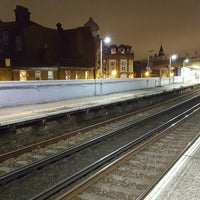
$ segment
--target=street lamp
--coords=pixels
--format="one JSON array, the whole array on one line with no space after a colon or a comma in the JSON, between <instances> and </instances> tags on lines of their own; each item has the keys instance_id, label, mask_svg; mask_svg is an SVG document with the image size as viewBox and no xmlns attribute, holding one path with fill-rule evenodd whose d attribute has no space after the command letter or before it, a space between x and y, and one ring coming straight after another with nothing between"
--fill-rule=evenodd
<instances>
[{"instance_id":1,"label":"street lamp","mask_svg":"<svg viewBox=\"0 0 200 200\"><path fill-rule=\"evenodd\" d=\"M103 42L107 44L111 41L110 37L105 37L104 39L100 39L100 77L102 80L102 74L103 76L102 71L102 50Z\"/></svg>"},{"instance_id":2,"label":"street lamp","mask_svg":"<svg viewBox=\"0 0 200 200\"><path fill-rule=\"evenodd\" d=\"M168 68L169 72L168 71L169 75L169 83L170 85L171 72L171 66L172 60L173 60L177 59L177 55L176 54L172 54L174 55L170 56L169 61L169 70Z\"/></svg>"},{"instance_id":3,"label":"street lamp","mask_svg":"<svg viewBox=\"0 0 200 200\"><path fill-rule=\"evenodd\" d=\"M184 59L183 62L183 67L185 67L185 64L189 62L189 61L188 57L187 59Z\"/></svg>"},{"instance_id":4,"label":"street lamp","mask_svg":"<svg viewBox=\"0 0 200 200\"><path fill-rule=\"evenodd\" d=\"M150 55L148 55L147 60L147 70L150 70ZM154 52L154 50L149 50L148 53L150 53Z\"/></svg>"},{"instance_id":5,"label":"street lamp","mask_svg":"<svg viewBox=\"0 0 200 200\"><path fill-rule=\"evenodd\" d=\"M100 93L102 96L102 74L103 76L102 71L102 51L103 41L105 43L109 43L111 41L110 37L106 37L103 39L100 38L100 80L101 78L100 87L101 85L100 89Z\"/></svg>"}]
</instances>

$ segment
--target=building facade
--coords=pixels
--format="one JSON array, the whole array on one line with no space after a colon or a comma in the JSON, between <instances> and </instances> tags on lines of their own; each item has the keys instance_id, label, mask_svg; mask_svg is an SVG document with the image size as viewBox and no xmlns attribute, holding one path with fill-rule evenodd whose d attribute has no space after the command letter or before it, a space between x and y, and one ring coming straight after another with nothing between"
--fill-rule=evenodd
<instances>
[{"instance_id":1,"label":"building facade","mask_svg":"<svg viewBox=\"0 0 200 200\"><path fill-rule=\"evenodd\" d=\"M99 42L98 33L99 27L90 17L89 21L84 26L69 30L65 30L62 28L62 24L58 23L56 29L48 28L31 21L30 17L30 13L28 9L21 6L16 6L15 13L15 21L11 22L4 22L0 21L0 81L15 80L35 80L70 79L93 79L96 75L96 66L98 42Z\"/></svg>"},{"instance_id":2,"label":"building facade","mask_svg":"<svg viewBox=\"0 0 200 200\"><path fill-rule=\"evenodd\" d=\"M131 46L122 44L118 46L114 44L112 45L103 47L103 55L102 70L102 74L103 78L134 78L134 54Z\"/></svg>"}]
</instances>

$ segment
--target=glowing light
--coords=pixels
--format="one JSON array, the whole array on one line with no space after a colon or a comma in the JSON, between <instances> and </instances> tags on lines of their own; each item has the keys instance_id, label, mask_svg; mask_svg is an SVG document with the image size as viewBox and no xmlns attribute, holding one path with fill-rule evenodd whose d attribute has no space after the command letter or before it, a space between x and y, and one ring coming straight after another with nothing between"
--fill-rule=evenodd
<instances>
[{"instance_id":1,"label":"glowing light","mask_svg":"<svg viewBox=\"0 0 200 200\"><path fill-rule=\"evenodd\" d=\"M175 54L171 56L172 61L173 60L177 59L177 55Z\"/></svg>"},{"instance_id":2,"label":"glowing light","mask_svg":"<svg viewBox=\"0 0 200 200\"><path fill-rule=\"evenodd\" d=\"M110 37L105 37L103 41L106 43L110 43L111 39Z\"/></svg>"},{"instance_id":3,"label":"glowing light","mask_svg":"<svg viewBox=\"0 0 200 200\"><path fill-rule=\"evenodd\" d=\"M187 63L189 62L189 59L186 59L182 62Z\"/></svg>"},{"instance_id":4,"label":"glowing light","mask_svg":"<svg viewBox=\"0 0 200 200\"><path fill-rule=\"evenodd\" d=\"M114 70L111 72L112 76L116 76L117 72L118 71Z\"/></svg>"},{"instance_id":5,"label":"glowing light","mask_svg":"<svg viewBox=\"0 0 200 200\"><path fill-rule=\"evenodd\" d=\"M149 76L149 71L146 71L145 74L145 76Z\"/></svg>"}]
</instances>

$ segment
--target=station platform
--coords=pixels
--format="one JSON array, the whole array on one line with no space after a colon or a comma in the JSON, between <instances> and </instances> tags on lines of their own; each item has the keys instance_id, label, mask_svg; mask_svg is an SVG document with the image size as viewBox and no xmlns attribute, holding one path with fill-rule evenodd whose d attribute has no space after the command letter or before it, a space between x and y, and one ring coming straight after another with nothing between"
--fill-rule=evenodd
<instances>
[{"instance_id":1,"label":"station platform","mask_svg":"<svg viewBox=\"0 0 200 200\"><path fill-rule=\"evenodd\" d=\"M130 99L137 98L154 94L159 94L165 91L171 91L183 87L187 87L200 84L196 82L188 82L186 83L166 85L161 87L151 88L131 91L106 95L80 98L63 100L62 101L50 102L39 104L24 105L11 107L0 107L0 125L8 124L13 122L36 118L47 115L53 113L53 114L65 111L71 111L78 110L94 106L103 105L115 102L124 101ZM195 200L200 199L200 194L199 190L200 186L200 137L196 142L185 154L179 161L175 166L161 181L154 189L144 200L187 200L185 199Z\"/></svg>"},{"instance_id":2,"label":"station platform","mask_svg":"<svg viewBox=\"0 0 200 200\"><path fill-rule=\"evenodd\" d=\"M191 86L199 84L199 82L185 82L187 83L172 84L168 85L164 85L160 87L149 88L124 92L105 95L85 97L81 98L69 99L59 101L49 102L39 104L35 104L21 105L9 107L0 107L0 126L1 126L27 120L34 119L61 112L80 110L85 108L89 108L101 105L105 105L111 103L123 101L131 99L138 98L145 96L149 96L153 94L160 94L166 91L171 91L175 89Z\"/></svg>"}]
</instances>

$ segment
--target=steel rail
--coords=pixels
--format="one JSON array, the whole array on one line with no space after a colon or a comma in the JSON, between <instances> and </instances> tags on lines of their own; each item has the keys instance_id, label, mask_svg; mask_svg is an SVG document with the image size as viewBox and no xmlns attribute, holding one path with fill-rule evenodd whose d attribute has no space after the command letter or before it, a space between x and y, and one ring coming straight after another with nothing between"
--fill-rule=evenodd
<instances>
[{"instance_id":1,"label":"steel rail","mask_svg":"<svg viewBox=\"0 0 200 200\"><path fill-rule=\"evenodd\" d=\"M54 137L55 138L48 139L44 141L36 143L36 144L29 145L25 147L21 148L17 150L1 154L0 155L0 162L2 162L10 158L15 157L34 150L35 149L39 147L44 147L50 144L52 144L64 139L66 139L72 136L74 136L80 133L81 132L85 132L95 128L97 128L108 123L111 123L118 120L123 119L132 115L143 111L147 109L147 108L143 108L136 111L125 114L118 117L115 117L111 119L91 125L87 127L83 128L70 132L67 133L63 135ZM174 100L174 99L170 99L165 102L159 103L148 107L149 110L160 105L164 103L167 103ZM177 98L175 98L175 99L179 99L188 96L188 94L185 95ZM194 91L193 94L197 93L200 91L198 90L196 91Z\"/></svg>"},{"instance_id":2,"label":"steel rail","mask_svg":"<svg viewBox=\"0 0 200 200\"><path fill-rule=\"evenodd\" d=\"M169 110L173 110L176 106L173 106L161 112L155 114L149 117L147 117L130 125L121 127L102 136L89 140L89 141L76 146L62 152L49 157L39 161L33 163L27 166L13 172L7 174L1 177L0 178L0 185L2 185L19 178L24 176L29 173L40 168L42 168L50 164L62 159L66 157L82 150L90 146L100 142L117 134L120 134L120 132L124 131L137 126L140 124L144 124L145 121L156 117L166 112L169 112ZM173 121L179 118L180 118L191 110L196 109L199 105L200 104L196 104L196 105L188 110L165 123L159 126L154 129L141 137L141 140L145 138L146 137L145 135L150 135L150 133L152 134L162 128L169 125L169 124L175 122ZM185 104L180 103L182 104L178 104L178 107L183 107L181 106ZM188 101L183 102L188 104ZM197 98L196 96L193 100Z\"/></svg>"},{"instance_id":3,"label":"steel rail","mask_svg":"<svg viewBox=\"0 0 200 200\"><path fill-rule=\"evenodd\" d=\"M61 190L65 188L74 182L87 175L89 170L93 170L98 168L98 167L103 165L110 160L111 160L122 154L123 154L122 158L119 158L111 163L110 163L103 169L99 171L98 172L83 183L80 183L79 186L75 187L62 196L57 198L57 200L66 199L66 195L72 197L76 191L77 190L79 190L79 187L84 187L84 184L86 184L92 180L95 176L99 176L99 174L105 173L104 171L111 167L111 166L117 162L119 162L132 152L126 152L130 149L137 146L139 144L146 139L152 136L154 132L155 133L158 133L163 132L169 129L176 124L180 123L180 122L188 117L200 109L199 104L198 107L192 108L180 115L171 120L165 124L151 131L150 131L143 136L124 146L108 155L107 156L88 167L78 173L74 174L74 176L70 177L55 185L56 186L48 189L50 190L47 190L28 200L43 200L53 195L54 195ZM159 180L157 180L136 200L140 200L147 195L150 189L152 189ZM189 148L192 143L196 141L200 134L199 135L195 137L191 143L182 151L181 155ZM178 159L177 157L170 165L160 178L169 170L171 169L171 168ZM127 155L123 155L125 154L126 153Z\"/></svg>"},{"instance_id":4,"label":"steel rail","mask_svg":"<svg viewBox=\"0 0 200 200\"><path fill-rule=\"evenodd\" d=\"M115 158L126 153L134 147L135 147L143 141L156 133L163 131L166 129L168 129L172 126L173 126L180 121L181 121L187 117L192 113L200 109L199 105L195 106L187 111L170 120L164 124L148 132L144 135L131 142L124 146L109 154L92 164L78 172L64 180L56 184L52 187L29 199L30 200L42 200L48 198L73 183L84 177L89 174L96 169L102 166L103 166L110 161Z\"/></svg>"},{"instance_id":5,"label":"steel rail","mask_svg":"<svg viewBox=\"0 0 200 200\"><path fill-rule=\"evenodd\" d=\"M200 131L199 134L191 141L189 145L185 147L185 148L175 160L171 162L171 163L168 167L158 178L158 179L153 182L140 196L138 196L136 200L141 200L145 199L145 196L146 198L151 191L152 191L162 178L164 178L164 177L173 167L180 159L185 153L195 142L200 136Z\"/></svg>"}]
</instances>

